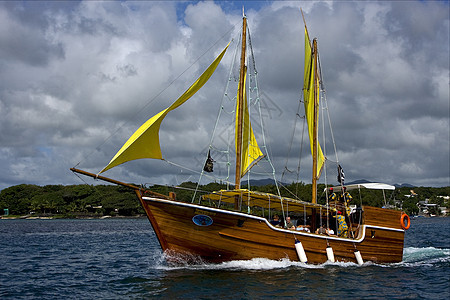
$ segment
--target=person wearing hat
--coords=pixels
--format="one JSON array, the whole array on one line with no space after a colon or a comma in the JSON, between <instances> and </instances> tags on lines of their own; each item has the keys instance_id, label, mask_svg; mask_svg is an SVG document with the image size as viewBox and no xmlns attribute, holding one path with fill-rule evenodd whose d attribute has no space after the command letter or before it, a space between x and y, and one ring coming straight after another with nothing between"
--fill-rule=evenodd
<instances>
[{"instance_id":1,"label":"person wearing hat","mask_svg":"<svg viewBox=\"0 0 450 300\"><path fill-rule=\"evenodd\" d=\"M337 235L340 237L348 238L348 226L346 222L345 217L342 212L341 210L337 211L337 216L336 216L338 224Z\"/></svg>"},{"instance_id":2,"label":"person wearing hat","mask_svg":"<svg viewBox=\"0 0 450 300\"><path fill-rule=\"evenodd\" d=\"M340 202L344 203L345 211L348 217L350 217L351 210L349 206L349 204L352 200L352 197L349 192L346 191L346 187L343 187L343 193L340 197Z\"/></svg>"},{"instance_id":3,"label":"person wearing hat","mask_svg":"<svg viewBox=\"0 0 450 300\"><path fill-rule=\"evenodd\" d=\"M330 202L332 201L336 201L337 197L336 192L335 194L332 187L329 189L330 193L329 198L328 198Z\"/></svg>"}]
</instances>

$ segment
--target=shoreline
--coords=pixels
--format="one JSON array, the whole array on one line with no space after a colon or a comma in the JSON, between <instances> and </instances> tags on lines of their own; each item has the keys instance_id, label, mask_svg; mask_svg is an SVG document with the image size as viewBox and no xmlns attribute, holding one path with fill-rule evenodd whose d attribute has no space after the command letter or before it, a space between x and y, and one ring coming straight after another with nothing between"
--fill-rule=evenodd
<instances>
[{"instance_id":1,"label":"shoreline","mask_svg":"<svg viewBox=\"0 0 450 300\"><path fill-rule=\"evenodd\" d=\"M110 215L100 216L91 216L87 215L79 216L55 215L49 216L41 216L26 215L22 216L0 216L0 220L44 220L67 219L81 219L79 220L86 219L135 219L146 218L146 216L144 215L128 216L114 216Z\"/></svg>"}]
</instances>

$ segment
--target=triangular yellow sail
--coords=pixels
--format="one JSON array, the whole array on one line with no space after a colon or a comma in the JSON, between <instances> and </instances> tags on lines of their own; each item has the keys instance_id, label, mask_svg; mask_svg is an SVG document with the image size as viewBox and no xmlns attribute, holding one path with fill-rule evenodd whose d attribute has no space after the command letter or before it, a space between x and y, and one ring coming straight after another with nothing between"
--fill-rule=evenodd
<instances>
[{"instance_id":1,"label":"triangular yellow sail","mask_svg":"<svg viewBox=\"0 0 450 300\"><path fill-rule=\"evenodd\" d=\"M305 26L305 54L304 77L304 88L303 86L304 102L305 112L308 125L309 138L310 138L311 153L313 154L313 136L314 108L314 86L316 86L316 94L318 98L319 92L319 79L314 76L315 65L315 61L313 58L313 53L308 33ZM317 141L317 167L316 174L317 178L319 177L325 160L322 150L319 143ZM319 103L319 99L317 99L317 104ZM314 85L314 80L316 81Z\"/></svg>"},{"instance_id":2,"label":"triangular yellow sail","mask_svg":"<svg viewBox=\"0 0 450 300\"><path fill-rule=\"evenodd\" d=\"M241 178L250 170L252 166L260 160L264 156L258 145L252 129L249 114L246 93L246 69L245 67L244 78L244 83L243 90L244 94L243 99L243 110L242 139L242 143L241 174ZM239 116L238 112L238 108L236 106L236 124L238 123ZM237 135L238 126L236 125L236 137ZM237 141L235 141L236 145L236 150L238 146Z\"/></svg>"},{"instance_id":3,"label":"triangular yellow sail","mask_svg":"<svg viewBox=\"0 0 450 300\"><path fill-rule=\"evenodd\" d=\"M145 158L162 159L162 157L159 140L159 131L161 123L167 114L181 105L196 93L209 79L214 72L224 55L229 45L224 49L220 54L204 72L172 105L151 118L142 125L128 140L117 153L110 162L99 174L105 171L128 161Z\"/></svg>"}]
</instances>

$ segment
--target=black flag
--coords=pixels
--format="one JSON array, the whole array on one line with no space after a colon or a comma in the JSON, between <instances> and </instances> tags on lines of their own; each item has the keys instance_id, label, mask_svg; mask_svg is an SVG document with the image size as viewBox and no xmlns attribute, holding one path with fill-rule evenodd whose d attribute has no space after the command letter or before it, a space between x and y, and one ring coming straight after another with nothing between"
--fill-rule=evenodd
<instances>
[{"instance_id":1,"label":"black flag","mask_svg":"<svg viewBox=\"0 0 450 300\"><path fill-rule=\"evenodd\" d=\"M214 160L211 158L210 153L210 149L208 152L208 157L205 163L203 170L206 172L213 172L213 164Z\"/></svg>"},{"instance_id":2,"label":"black flag","mask_svg":"<svg viewBox=\"0 0 450 300\"><path fill-rule=\"evenodd\" d=\"M337 179L339 183L343 185L344 184L345 174L342 167L339 164L338 167L338 172Z\"/></svg>"}]
</instances>

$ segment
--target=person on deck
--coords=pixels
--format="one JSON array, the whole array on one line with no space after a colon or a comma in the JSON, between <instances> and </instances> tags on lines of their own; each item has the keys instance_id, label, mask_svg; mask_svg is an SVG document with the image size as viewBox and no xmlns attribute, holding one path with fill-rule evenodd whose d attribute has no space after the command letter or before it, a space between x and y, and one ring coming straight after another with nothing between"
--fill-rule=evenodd
<instances>
[{"instance_id":1,"label":"person on deck","mask_svg":"<svg viewBox=\"0 0 450 300\"><path fill-rule=\"evenodd\" d=\"M340 198L340 201L344 204L345 210L347 217L350 217L351 210L349 206L349 204L352 200L352 197L349 192L346 191L346 187L343 187L343 193Z\"/></svg>"},{"instance_id":2,"label":"person on deck","mask_svg":"<svg viewBox=\"0 0 450 300\"><path fill-rule=\"evenodd\" d=\"M337 214L337 220L338 224L337 235L340 237L348 238L348 226L346 222L345 217L341 211L338 211Z\"/></svg>"},{"instance_id":3,"label":"person on deck","mask_svg":"<svg viewBox=\"0 0 450 300\"><path fill-rule=\"evenodd\" d=\"M288 217L290 216L286 217L286 227L284 228L289 229L295 229L295 226L293 222L292 222L290 217Z\"/></svg>"},{"instance_id":4,"label":"person on deck","mask_svg":"<svg viewBox=\"0 0 450 300\"><path fill-rule=\"evenodd\" d=\"M309 233L311 232L310 227L310 225L300 225L298 226L297 226L296 230L299 231L304 231Z\"/></svg>"},{"instance_id":5,"label":"person on deck","mask_svg":"<svg viewBox=\"0 0 450 300\"><path fill-rule=\"evenodd\" d=\"M318 228L317 229L315 233L318 234L327 234L327 228L326 230L325 225L322 226Z\"/></svg>"},{"instance_id":6,"label":"person on deck","mask_svg":"<svg viewBox=\"0 0 450 300\"><path fill-rule=\"evenodd\" d=\"M332 186L330 189L330 193L329 198L328 198L330 202L332 201L336 201L337 197L336 193L334 193Z\"/></svg>"},{"instance_id":7,"label":"person on deck","mask_svg":"<svg viewBox=\"0 0 450 300\"><path fill-rule=\"evenodd\" d=\"M275 214L273 217L273 218L270 222L271 225L278 227L280 227L280 223L279 216Z\"/></svg>"}]
</instances>

